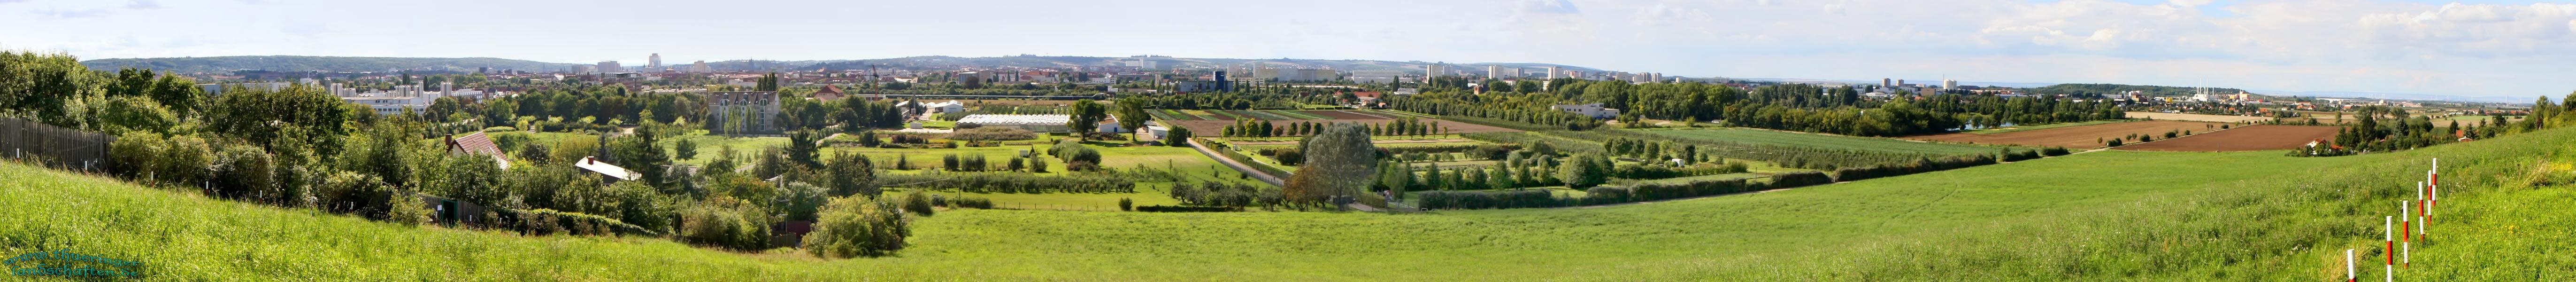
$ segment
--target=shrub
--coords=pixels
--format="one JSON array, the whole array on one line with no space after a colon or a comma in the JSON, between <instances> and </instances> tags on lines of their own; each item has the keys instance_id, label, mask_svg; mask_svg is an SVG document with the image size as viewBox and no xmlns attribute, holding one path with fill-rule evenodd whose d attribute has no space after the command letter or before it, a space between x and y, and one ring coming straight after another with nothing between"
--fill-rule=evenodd
<instances>
[{"instance_id":1,"label":"shrub","mask_svg":"<svg viewBox=\"0 0 2576 282\"><path fill-rule=\"evenodd\" d=\"M1557 207L1574 205L1578 199L1556 197L1553 193L1546 190L1515 190L1490 192L1480 191L1427 191L1416 194L1423 209L1484 209Z\"/></svg>"},{"instance_id":2,"label":"shrub","mask_svg":"<svg viewBox=\"0 0 2576 282\"><path fill-rule=\"evenodd\" d=\"M1303 151L1296 148L1270 148L1258 150L1257 153L1269 156L1278 161L1282 165L1296 166L1303 163L1304 159Z\"/></svg>"},{"instance_id":3,"label":"shrub","mask_svg":"<svg viewBox=\"0 0 2576 282\"><path fill-rule=\"evenodd\" d=\"M819 209L829 201L833 194L825 188L802 182L791 182L783 187L785 194L785 203L779 203L779 207L786 215L786 220L809 221L817 219ZM628 183L638 183L634 181L617 183L622 188L626 187ZM645 188L641 184L633 186L639 188Z\"/></svg>"},{"instance_id":4,"label":"shrub","mask_svg":"<svg viewBox=\"0 0 2576 282\"><path fill-rule=\"evenodd\" d=\"M549 209L534 209L532 210L507 210L509 216L519 219L512 229L520 231L528 235L543 235L559 233L574 235L597 235L622 234L648 236L658 236L657 231L626 223L617 219L591 214L558 211Z\"/></svg>"},{"instance_id":5,"label":"shrub","mask_svg":"<svg viewBox=\"0 0 2576 282\"><path fill-rule=\"evenodd\" d=\"M223 147L215 155L207 170L213 172L212 188L220 197L235 198L250 198L267 203L270 198L280 198L287 196L269 191L252 191L256 189L264 189L276 187L274 161L266 152L255 146L237 144Z\"/></svg>"},{"instance_id":6,"label":"shrub","mask_svg":"<svg viewBox=\"0 0 2576 282\"><path fill-rule=\"evenodd\" d=\"M760 207L726 196L717 196L681 211L680 240L694 244L743 251L754 251L769 247L769 225L775 221Z\"/></svg>"},{"instance_id":7,"label":"shrub","mask_svg":"<svg viewBox=\"0 0 2576 282\"><path fill-rule=\"evenodd\" d=\"M960 208L989 209L994 209L994 204L990 199L982 198L962 197L951 201L955 207Z\"/></svg>"},{"instance_id":8,"label":"shrub","mask_svg":"<svg viewBox=\"0 0 2576 282\"><path fill-rule=\"evenodd\" d=\"M616 185L611 192L616 194L619 202L617 216L620 221L662 234L669 233L674 224L673 219L678 218L677 212L666 196L653 187L642 185Z\"/></svg>"},{"instance_id":9,"label":"shrub","mask_svg":"<svg viewBox=\"0 0 2576 282\"><path fill-rule=\"evenodd\" d=\"M905 247L905 238L911 234L903 212L897 210L890 204L860 196L848 196L834 199L822 211L820 220L815 223L813 231L805 235L804 246L809 252L819 257L832 258L843 258L886 255Z\"/></svg>"},{"instance_id":10,"label":"shrub","mask_svg":"<svg viewBox=\"0 0 2576 282\"><path fill-rule=\"evenodd\" d=\"M391 197L385 203L388 207L385 218L386 220L408 226L415 226L425 223L434 222L432 211L420 199L418 194L405 190L396 190L390 193Z\"/></svg>"},{"instance_id":11,"label":"shrub","mask_svg":"<svg viewBox=\"0 0 2576 282\"><path fill-rule=\"evenodd\" d=\"M1257 186L1239 183L1206 182L1198 185L1193 185L1185 183L1175 183L1173 188L1169 192L1171 197L1180 201L1185 205L1200 206L1220 206L1243 207L1258 205L1272 205L1277 203L1266 199L1280 197L1278 189L1263 189Z\"/></svg>"},{"instance_id":12,"label":"shrub","mask_svg":"<svg viewBox=\"0 0 2576 282\"><path fill-rule=\"evenodd\" d=\"M2042 157L2038 151L2030 150L2011 150L2007 149L1999 154L2002 161L2018 161L2032 159Z\"/></svg>"},{"instance_id":13,"label":"shrub","mask_svg":"<svg viewBox=\"0 0 2576 282\"><path fill-rule=\"evenodd\" d=\"M895 187L953 189L974 193L1134 193L1135 179L1113 175L1036 175L1024 173L963 173L941 172L914 174L891 174L879 176L882 183L891 183Z\"/></svg>"},{"instance_id":14,"label":"shrub","mask_svg":"<svg viewBox=\"0 0 2576 282\"><path fill-rule=\"evenodd\" d=\"M1118 203L1119 206L1122 211L1133 211L1133 202L1131 199L1122 197Z\"/></svg>"},{"instance_id":15,"label":"shrub","mask_svg":"<svg viewBox=\"0 0 2576 282\"><path fill-rule=\"evenodd\" d=\"M933 206L930 200L930 196L922 190L915 189L904 197L902 206L903 210L924 216L929 216L934 215L936 211Z\"/></svg>"},{"instance_id":16,"label":"shrub","mask_svg":"<svg viewBox=\"0 0 2576 282\"><path fill-rule=\"evenodd\" d=\"M133 179L139 179L159 176L154 172L158 167L157 163L165 142L160 135L146 132L130 132L119 136L116 142L110 144L111 169Z\"/></svg>"},{"instance_id":17,"label":"shrub","mask_svg":"<svg viewBox=\"0 0 2576 282\"><path fill-rule=\"evenodd\" d=\"M337 171L320 178L321 183L313 188L319 207L325 211L339 213L357 213L372 218L382 219L388 208L387 199L391 197L390 189L372 175L346 171Z\"/></svg>"},{"instance_id":18,"label":"shrub","mask_svg":"<svg viewBox=\"0 0 2576 282\"><path fill-rule=\"evenodd\" d=\"M1730 179L1726 180L1707 180L1673 184L1642 184L1625 187L1632 196L1631 201L1653 201L1746 192L1755 191L1769 188L1765 186L1752 183L1742 179Z\"/></svg>"},{"instance_id":19,"label":"shrub","mask_svg":"<svg viewBox=\"0 0 2576 282\"><path fill-rule=\"evenodd\" d=\"M2061 147L2049 147L2042 150L2042 155L2047 156L2060 156L2067 155L2072 153L2069 149Z\"/></svg>"},{"instance_id":20,"label":"shrub","mask_svg":"<svg viewBox=\"0 0 2576 282\"><path fill-rule=\"evenodd\" d=\"M1607 186L1599 186L1586 189L1587 195L1581 201L1586 205L1598 205L1605 204L1634 202L1631 191L1627 188Z\"/></svg>"},{"instance_id":21,"label":"shrub","mask_svg":"<svg viewBox=\"0 0 2576 282\"><path fill-rule=\"evenodd\" d=\"M1089 171L1097 168L1095 166L1077 167L1072 164L1076 163L1099 164L1102 158L1101 154L1094 149L1081 145L1077 144L1067 147L1064 145L1058 145L1056 156L1065 160L1068 164L1067 169L1074 171Z\"/></svg>"},{"instance_id":22,"label":"shrub","mask_svg":"<svg viewBox=\"0 0 2576 282\"><path fill-rule=\"evenodd\" d=\"M1832 183L1834 179L1822 172L1817 172L1808 171L1804 172L1793 172L1776 174L1772 176L1773 182L1773 186L1777 188L1790 188Z\"/></svg>"},{"instance_id":23,"label":"shrub","mask_svg":"<svg viewBox=\"0 0 2576 282\"><path fill-rule=\"evenodd\" d=\"M1141 206L1135 207L1134 211L1143 212L1235 212L1244 210L1240 207L1221 207L1199 206L1176 206L1150 205L1148 206Z\"/></svg>"},{"instance_id":24,"label":"shrub","mask_svg":"<svg viewBox=\"0 0 2576 282\"><path fill-rule=\"evenodd\" d=\"M154 178L190 187L196 187L208 177L208 169L212 164L212 150L202 139L189 136L177 136L169 139L161 148L162 157L152 162L156 165Z\"/></svg>"},{"instance_id":25,"label":"shrub","mask_svg":"<svg viewBox=\"0 0 2576 282\"><path fill-rule=\"evenodd\" d=\"M1853 181L1918 173L1976 166L1996 163L1994 156L1982 155L1965 156L1934 159L1919 159L1911 163L1892 164L1864 167L1836 169L1834 175L1834 181ZM2035 158L2037 153L2023 152Z\"/></svg>"}]
</instances>

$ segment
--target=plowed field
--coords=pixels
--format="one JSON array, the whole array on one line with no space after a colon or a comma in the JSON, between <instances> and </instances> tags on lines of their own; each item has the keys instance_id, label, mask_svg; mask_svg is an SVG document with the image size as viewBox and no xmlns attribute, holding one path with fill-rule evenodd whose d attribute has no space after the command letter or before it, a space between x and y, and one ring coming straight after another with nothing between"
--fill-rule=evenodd
<instances>
[{"instance_id":1,"label":"plowed field","mask_svg":"<svg viewBox=\"0 0 2576 282\"><path fill-rule=\"evenodd\" d=\"M2282 150L2296 148L2317 139L2333 140L2338 127L2328 126L2253 125L2244 127L2120 147L2119 150L2158 151L2191 151L2196 152Z\"/></svg>"},{"instance_id":2,"label":"plowed field","mask_svg":"<svg viewBox=\"0 0 2576 282\"><path fill-rule=\"evenodd\" d=\"M2000 145L2013 145L2043 147L2061 147L2073 149L2088 149L2105 147L2104 141L2123 137L2133 134L2152 134L2161 139L2165 132L2180 130L2200 132L2215 130L2218 123L2187 121L2156 120L2150 121L2129 122L1988 134L1956 133L1903 137L1908 139Z\"/></svg>"}]
</instances>

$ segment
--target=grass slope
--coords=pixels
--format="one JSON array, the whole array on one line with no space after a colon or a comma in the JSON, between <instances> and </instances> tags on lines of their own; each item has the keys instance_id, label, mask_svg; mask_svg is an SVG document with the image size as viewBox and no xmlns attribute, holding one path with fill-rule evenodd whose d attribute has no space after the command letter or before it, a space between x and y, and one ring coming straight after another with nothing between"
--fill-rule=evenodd
<instances>
[{"instance_id":1,"label":"grass slope","mask_svg":"<svg viewBox=\"0 0 2576 282\"><path fill-rule=\"evenodd\" d=\"M149 263L144 272L158 280L288 277L333 280L1291 280L1561 280L1616 281L1720 280L1999 281L2066 280L2340 280L2342 249L2363 248L2364 261L2375 260L2380 215L2390 214L2431 157L2443 157L2448 187L2432 240L2417 244L2415 265L2401 280L2576 280L2575 236L2574 182L2576 130L2556 130L2404 152L2328 158L2282 158L2277 152L2191 153L2112 151L1753 194L1594 208L1462 211L1401 215L1330 213L1149 213L962 210L917 219L913 246L894 257L826 260L788 253L745 254L699 249L656 239L525 237L502 233L407 227L330 215L226 202L19 165L0 167L0 253L64 250Z\"/></svg>"}]
</instances>

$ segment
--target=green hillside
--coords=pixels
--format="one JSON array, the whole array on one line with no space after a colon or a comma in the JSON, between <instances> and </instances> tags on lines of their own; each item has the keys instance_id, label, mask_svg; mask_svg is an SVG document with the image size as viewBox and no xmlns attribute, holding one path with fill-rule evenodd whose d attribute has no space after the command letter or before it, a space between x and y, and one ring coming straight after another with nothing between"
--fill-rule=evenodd
<instances>
[{"instance_id":1,"label":"green hillside","mask_svg":"<svg viewBox=\"0 0 2576 282\"><path fill-rule=\"evenodd\" d=\"M666 240L546 236L416 227L219 200L14 164L0 165L0 246L0 254L58 250L145 262L150 280L248 279L254 277L293 277L323 280L893 280L1131 280L1658 281L1685 280L2029 281L2034 280L2340 280L2342 249L2376 252L2380 215L2389 214L2431 157L2442 157L2448 187L2432 241L2418 243L2415 264L2400 280L2576 280L2576 229L2576 193L2567 186L2576 182L2576 130L2562 129L2403 152L2327 158L2282 158L2278 152L2196 153L2109 151L1764 193L1594 208L1455 211L1407 215L1348 213L1151 213L958 210L918 219L911 246L892 257L824 260L798 252L738 253L690 247Z\"/></svg>"}]
</instances>

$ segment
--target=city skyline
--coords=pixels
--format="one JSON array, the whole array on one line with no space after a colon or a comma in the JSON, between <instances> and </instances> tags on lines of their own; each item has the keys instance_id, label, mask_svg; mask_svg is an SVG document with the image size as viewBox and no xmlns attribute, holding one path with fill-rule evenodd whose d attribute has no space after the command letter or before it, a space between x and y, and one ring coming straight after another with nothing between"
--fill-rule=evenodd
<instances>
[{"instance_id":1,"label":"city skyline","mask_svg":"<svg viewBox=\"0 0 2576 282\"><path fill-rule=\"evenodd\" d=\"M0 35L0 48L67 52L85 59L254 55L409 57L490 57L579 64L609 61L644 67L656 52L673 61L868 59L934 55L980 57L1024 54L1114 57L1145 54L1211 58L1348 59L1463 63L1530 62L1693 77L1761 77L1860 80L1949 77L1965 81L2141 84L2305 91L2392 92L2478 97L2562 95L2568 90L2543 83L2576 67L2576 56L2551 53L2576 43L2576 5L2493 1L2027 1L1993 0L1929 3L1918 1L1732 1L1692 2L1539 0L1502 3L1462 2L1379 3L1334 0L1309 4L1237 3L1210 13L1200 2L1144 1L1113 3L1018 2L1005 4L1029 9L976 10L996 3L673 3L617 2L531 3L510 2L282 4L301 1L17 1L0 1L0 10L23 11L20 17L0 17L0 25L59 27ZM723 19L748 15L771 20L754 23ZM959 14L905 11L979 11Z\"/></svg>"}]
</instances>

